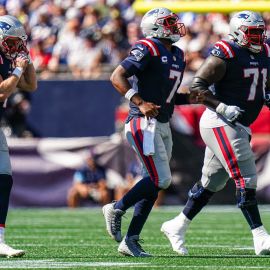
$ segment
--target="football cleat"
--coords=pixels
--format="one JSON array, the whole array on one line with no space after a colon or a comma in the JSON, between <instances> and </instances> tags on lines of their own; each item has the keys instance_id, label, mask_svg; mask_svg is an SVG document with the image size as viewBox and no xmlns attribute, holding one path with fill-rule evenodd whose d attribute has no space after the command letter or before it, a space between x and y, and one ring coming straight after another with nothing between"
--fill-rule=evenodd
<instances>
[{"instance_id":1,"label":"football cleat","mask_svg":"<svg viewBox=\"0 0 270 270\"><path fill-rule=\"evenodd\" d=\"M186 247L184 246L185 242L185 234L189 224L176 222L176 221L177 220L173 219L163 223L161 227L161 232L163 232L170 242L173 249L173 251L177 252L180 255L188 255L188 251Z\"/></svg>"},{"instance_id":2,"label":"football cleat","mask_svg":"<svg viewBox=\"0 0 270 270\"><path fill-rule=\"evenodd\" d=\"M114 209L114 205L117 203L115 202L107 204L102 208L103 214L105 219L106 227L108 233L115 241L120 242L121 242L122 238L121 231L121 225L122 217L125 213L126 212L119 209Z\"/></svg>"},{"instance_id":3,"label":"football cleat","mask_svg":"<svg viewBox=\"0 0 270 270\"><path fill-rule=\"evenodd\" d=\"M18 250L14 249L6 244L4 243L0 243L0 256L3 257L11 258L12 257L20 257L24 255L25 253L26 252L22 250Z\"/></svg>"},{"instance_id":4,"label":"football cleat","mask_svg":"<svg viewBox=\"0 0 270 270\"><path fill-rule=\"evenodd\" d=\"M270 255L270 235L267 234L266 236L261 236L253 238L254 244L255 254L258 255Z\"/></svg>"},{"instance_id":5,"label":"football cleat","mask_svg":"<svg viewBox=\"0 0 270 270\"><path fill-rule=\"evenodd\" d=\"M152 257L152 255L144 251L139 242L140 240L138 235L133 235L135 236L126 237L123 239L118 248L118 252L122 254L122 255L136 257Z\"/></svg>"}]
</instances>

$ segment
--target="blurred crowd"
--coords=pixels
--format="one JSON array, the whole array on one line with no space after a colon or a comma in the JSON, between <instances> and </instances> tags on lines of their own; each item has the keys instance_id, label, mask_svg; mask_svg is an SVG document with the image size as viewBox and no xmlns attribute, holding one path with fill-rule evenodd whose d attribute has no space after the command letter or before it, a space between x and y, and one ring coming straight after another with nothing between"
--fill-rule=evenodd
<instances>
[{"instance_id":1,"label":"blurred crowd","mask_svg":"<svg viewBox=\"0 0 270 270\"><path fill-rule=\"evenodd\" d=\"M127 54L132 44L137 40L142 37L139 28L141 15L135 13L132 7L133 0L0 0L0 15L10 14L19 18L26 28L29 39L30 54L41 79L45 79L57 76L85 79L108 78L110 72ZM228 33L228 25L229 15L211 13L207 14L184 13L179 14L187 29L187 35L177 43L186 52L187 66L185 81L188 82L193 73L199 66L208 53L213 44ZM264 16L267 25L270 25L270 14L265 12Z\"/></svg>"},{"instance_id":2,"label":"blurred crowd","mask_svg":"<svg viewBox=\"0 0 270 270\"><path fill-rule=\"evenodd\" d=\"M140 36L138 20L133 9L131 8L132 0L121 1L113 0L4 0L0 2L0 15L8 14L16 16L25 26L29 38L28 45L33 62L39 74L41 79L46 79L56 75L65 74L71 75L75 78L86 79L93 79L101 77L104 73L110 72L111 66L115 66L126 54L129 48Z\"/></svg>"},{"instance_id":3,"label":"blurred crowd","mask_svg":"<svg viewBox=\"0 0 270 270\"><path fill-rule=\"evenodd\" d=\"M128 53L133 43L142 37L140 30L140 23L142 14L137 14L132 7L134 0L0 0L0 15L9 14L16 16L24 25L28 35L28 46L33 63L41 80L52 79L108 79L112 71ZM184 50L187 64L180 91L186 91L194 74L203 61L208 55L215 42L228 35L230 14L213 13L201 14L187 12L178 15L186 27L188 33L175 44ZM26 117L31 105L30 98L21 93L15 93L10 99L10 107L6 112L2 125L7 127L5 131L6 135L18 137L39 136L27 124ZM265 12L263 15L267 26L270 30L270 13ZM119 106L125 113L128 108L126 103Z\"/></svg>"}]
</instances>

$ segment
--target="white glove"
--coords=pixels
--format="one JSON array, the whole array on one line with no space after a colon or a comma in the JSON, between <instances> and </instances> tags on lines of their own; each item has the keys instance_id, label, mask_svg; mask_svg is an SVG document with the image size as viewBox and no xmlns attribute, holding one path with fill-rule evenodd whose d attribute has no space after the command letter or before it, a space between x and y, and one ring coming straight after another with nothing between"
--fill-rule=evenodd
<instances>
[{"instance_id":1,"label":"white glove","mask_svg":"<svg viewBox=\"0 0 270 270\"><path fill-rule=\"evenodd\" d=\"M229 121L232 122L236 120L241 114L241 113L245 111L241 109L237 106L227 105L223 103L220 103L216 108L216 112L221 115Z\"/></svg>"}]
</instances>

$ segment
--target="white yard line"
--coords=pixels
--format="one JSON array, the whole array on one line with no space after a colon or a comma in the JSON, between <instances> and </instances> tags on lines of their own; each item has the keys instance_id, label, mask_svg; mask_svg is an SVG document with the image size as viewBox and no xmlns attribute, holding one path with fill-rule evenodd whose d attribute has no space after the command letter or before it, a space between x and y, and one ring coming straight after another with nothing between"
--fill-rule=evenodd
<instances>
[{"instance_id":1,"label":"white yard line","mask_svg":"<svg viewBox=\"0 0 270 270\"><path fill-rule=\"evenodd\" d=\"M189 268L198 269L269 269L265 266L237 266L205 265L201 266L201 265L158 265L148 262L143 263L117 262L65 262L53 260L18 260L14 261L10 261L2 261L0 265L0 269L30 269L28 268L36 269L40 269L45 268L54 269L69 268L74 269L80 267L106 267L107 270L109 267L130 268L128 267L144 268L148 269L153 268L166 269L170 268L185 269L191 269Z\"/></svg>"},{"instance_id":2,"label":"white yard line","mask_svg":"<svg viewBox=\"0 0 270 270\"><path fill-rule=\"evenodd\" d=\"M0 269L10 269L14 268L25 269L31 268L40 269L45 268L54 269L67 268L88 267L115 267L113 266L122 267L139 266L144 265L148 265L148 263L140 263L110 262L64 262L52 260L19 260L17 261L7 261L1 262L0 267Z\"/></svg>"},{"instance_id":3,"label":"white yard line","mask_svg":"<svg viewBox=\"0 0 270 270\"><path fill-rule=\"evenodd\" d=\"M58 243L52 244L54 243L46 244L41 244L29 243L23 244L19 243L21 244L12 244L12 246L23 247L73 247L110 247L115 243L111 244L100 244L92 243L94 244L88 243L82 243L66 244ZM187 245L189 244L185 245L190 248L220 248L234 250L253 250L253 246L241 246L235 245L237 246L231 245L215 245L193 244ZM144 244L144 246L149 247L168 247L171 245L167 244Z\"/></svg>"}]
</instances>

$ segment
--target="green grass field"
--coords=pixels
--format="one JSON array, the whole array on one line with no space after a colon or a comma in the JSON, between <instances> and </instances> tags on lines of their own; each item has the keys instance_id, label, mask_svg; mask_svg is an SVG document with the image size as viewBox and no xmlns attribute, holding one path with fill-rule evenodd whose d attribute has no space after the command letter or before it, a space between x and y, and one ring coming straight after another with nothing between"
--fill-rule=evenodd
<instances>
[{"instance_id":1,"label":"green grass field","mask_svg":"<svg viewBox=\"0 0 270 270\"><path fill-rule=\"evenodd\" d=\"M150 216L141 236L144 240L143 249L152 253L154 257L141 259L121 256L117 252L117 243L110 239L105 230L105 225L100 208L71 210L65 209L10 209L6 239L9 244L17 248L24 248L28 253L22 258L0 259L0 269L125 269L186 269L190 270L207 269L270 269L270 257L264 256L255 256L253 251L251 234L239 210L235 207L208 207L193 222L187 235L187 246L191 255L184 257L179 256L171 250L169 243L160 231L160 227L163 221L173 217L178 213L178 207L166 207L158 209L154 209ZM270 215L269 206L261 207L262 217L266 228L270 231ZM123 220L123 231L125 231L132 213L128 212Z\"/></svg>"}]
</instances>

